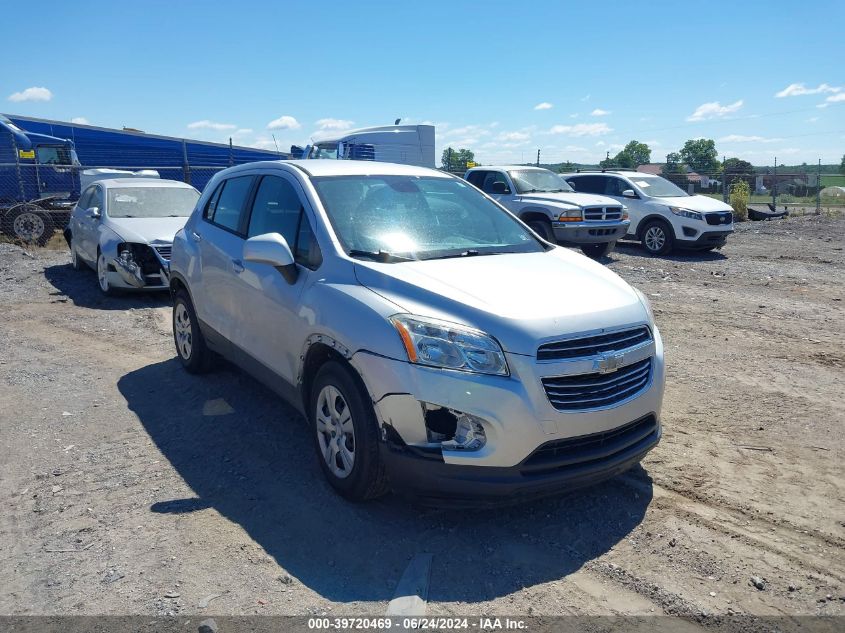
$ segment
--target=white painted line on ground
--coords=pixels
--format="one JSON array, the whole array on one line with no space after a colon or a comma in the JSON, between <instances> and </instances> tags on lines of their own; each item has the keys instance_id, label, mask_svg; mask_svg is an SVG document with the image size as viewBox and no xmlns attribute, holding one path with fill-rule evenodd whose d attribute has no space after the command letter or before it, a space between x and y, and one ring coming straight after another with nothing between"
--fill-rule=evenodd
<instances>
[{"instance_id":1,"label":"white painted line on ground","mask_svg":"<svg viewBox=\"0 0 845 633\"><path fill-rule=\"evenodd\" d=\"M388 605L386 616L425 616L427 609L427 602L430 579L432 559L432 554L423 553L415 556L409 563L398 583L393 598Z\"/></svg>"}]
</instances>

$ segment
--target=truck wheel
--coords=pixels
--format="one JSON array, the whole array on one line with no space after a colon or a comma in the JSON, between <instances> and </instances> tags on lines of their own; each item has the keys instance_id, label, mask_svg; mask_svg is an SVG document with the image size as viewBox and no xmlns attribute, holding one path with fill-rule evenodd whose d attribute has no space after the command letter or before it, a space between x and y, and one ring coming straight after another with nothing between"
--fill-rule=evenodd
<instances>
[{"instance_id":1,"label":"truck wheel","mask_svg":"<svg viewBox=\"0 0 845 633\"><path fill-rule=\"evenodd\" d=\"M388 491L387 478L384 465L379 453L378 427L370 400L349 368L331 360L321 367L315 378L310 396L309 414L314 436L315 446L321 468L331 486L344 497L353 501L363 501L383 495Z\"/></svg>"},{"instance_id":2,"label":"truck wheel","mask_svg":"<svg viewBox=\"0 0 845 633\"><path fill-rule=\"evenodd\" d=\"M612 242L592 244L585 244L581 246L582 252L589 257L595 259L599 259L605 257L614 250L616 242L612 240Z\"/></svg>"},{"instance_id":3,"label":"truck wheel","mask_svg":"<svg viewBox=\"0 0 845 633\"><path fill-rule=\"evenodd\" d=\"M4 230L7 234L23 243L44 246L50 241L54 231L54 225L49 215L41 209L33 205L26 205L12 209L6 216Z\"/></svg>"},{"instance_id":4,"label":"truck wheel","mask_svg":"<svg viewBox=\"0 0 845 633\"><path fill-rule=\"evenodd\" d=\"M552 226L547 220L532 220L527 222L528 226L543 239L548 242L555 243Z\"/></svg>"},{"instance_id":5,"label":"truck wheel","mask_svg":"<svg viewBox=\"0 0 845 633\"><path fill-rule=\"evenodd\" d=\"M652 220L645 225L640 234L640 238L643 246L648 253L652 255L665 255L672 251L674 244L674 236L671 227L665 222L661 220Z\"/></svg>"}]
</instances>

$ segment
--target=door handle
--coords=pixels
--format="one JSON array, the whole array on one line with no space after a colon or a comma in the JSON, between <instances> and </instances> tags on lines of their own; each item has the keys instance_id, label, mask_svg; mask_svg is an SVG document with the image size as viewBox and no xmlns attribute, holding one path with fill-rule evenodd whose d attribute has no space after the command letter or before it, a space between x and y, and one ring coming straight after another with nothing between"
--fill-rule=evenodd
<instances>
[{"instance_id":1,"label":"door handle","mask_svg":"<svg viewBox=\"0 0 845 633\"><path fill-rule=\"evenodd\" d=\"M195 231L191 231L190 234L192 238L195 242L199 242L203 239L202 238L201 234L200 234Z\"/></svg>"},{"instance_id":2,"label":"door handle","mask_svg":"<svg viewBox=\"0 0 845 633\"><path fill-rule=\"evenodd\" d=\"M232 262L232 267L234 272L236 273L240 273L244 271L244 266L242 261L238 259L233 259Z\"/></svg>"}]
</instances>

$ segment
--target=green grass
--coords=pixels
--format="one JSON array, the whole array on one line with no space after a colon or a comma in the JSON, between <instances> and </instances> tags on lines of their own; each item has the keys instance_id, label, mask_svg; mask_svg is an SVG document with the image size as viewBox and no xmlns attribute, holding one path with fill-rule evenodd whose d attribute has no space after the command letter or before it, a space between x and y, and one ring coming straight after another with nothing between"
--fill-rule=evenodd
<instances>
[{"instance_id":1,"label":"green grass","mask_svg":"<svg viewBox=\"0 0 845 633\"><path fill-rule=\"evenodd\" d=\"M822 187L835 186L845 186L845 175L841 175L821 174L821 181Z\"/></svg>"}]
</instances>

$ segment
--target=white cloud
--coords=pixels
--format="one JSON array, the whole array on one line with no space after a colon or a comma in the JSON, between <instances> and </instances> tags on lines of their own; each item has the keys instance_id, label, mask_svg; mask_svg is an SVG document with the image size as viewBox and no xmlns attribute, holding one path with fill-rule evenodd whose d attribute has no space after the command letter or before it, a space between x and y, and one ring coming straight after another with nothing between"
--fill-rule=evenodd
<instances>
[{"instance_id":1,"label":"white cloud","mask_svg":"<svg viewBox=\"0 0 845 633\"><path fill-rule=\"evenodd\" d=\"M246 135L251 134L253 133L253 129L249 128L239 128L232 134L237 135Z\"/></svg>"},{"instance_id":2,"label":"white cloud","mask_svg":"<svg viewBox=\"0 0 845 633\"><path fill-rule=\"evenodd\" d=\"M601 116L605 116L611 114L611 112L599 108L595 108L590 114L595 117Z\"/></svg>"},{"instance_id":3,"label":"white cloud","mask_svg":"<svg viewBox=\"0 0 845 633\"><path fill-rule=\"evenodd\" d=\"M521 132L515 131L517 132L503 132L498 135L498 139L502 141L514 143L518 143L525 142L529 140L531 136L528 132Z\"/></svg>"},{"instance_id":4,"label":"white cloud","mask_svg":"<svg viewBox=\"0 0 845 633\"><path fill-rule=\"evenodd\" d=\"M806 122L811 123L817 122L819 119L819 117L815 116L817 117L811 117L806 120Z\"/></svg>"},{"instance_id":5,"label":"white cloud","mask_svg":"<svg viewBox=\"0 0 845 633\"><path fill-rule=\"evenodd\" d=\"M49 101L52 99L53 95L51 91L45 87L29 87L22 91L11 94L8 98L9 101L15 102L38 101Z\"/></svg>"},{"instance_id":6,"label":"white cloud","mask_svg":"<svg viewBox=\"0 0 845 633\"><path fill-rule=\"evenodd\" d=\"M845 101L845 93L839 93L830 96L826 98L825 102L817 105L817 107L822 108L826 108L832 103L840 102Z\"/></svg>"},{"instance_id":7,"label":"white cloud","mask_svg":"<svg viewBox=\"0 0 845 633\"><path fill-rule=\"evenodd\" d=\"M238 127L233 124L221 123L208 120L199 120L186 125L188 129L208 129L217 131L232 130Z\"/></svg>"},{"instance_id":8,"label":"white cloud","mask_svg":"<svg viewBox=\"0 0 845 633\"><path fill-rule=\"evenodd\" d=\"M779 138L769 138L753 135L745 135L731 134L718 139L718 142L723 143L734 143L755 142L760 143L777 142L783 140Z\"/></svg>"},{"instance_id":9,"label":"white cloud","mask_svg":"<svg viewBox=\"0 0 845 633\"><path fill-rule=\"evenodd\" d=\"M284 115L266 124L268 129L274 130L278 129L282 130L289 129L299 129L302 125L292 116L288 115Z\"/></svg>"},{"instance_id":10,"label":"white cloud","mask_svg":"<svg viewBox=\"0 0 845 633\"><path fill-rule=\"evenodd\" d=\"M83 117L74 117L71 119L71 123L84 125L88 125L90 124L87 118Z\"/></svg>"},{"instance_id":11,"label":"white cloud","mask_svg":"<svg viewBox=\"0 0 845 633\"><path fill-rule=\"evenodd\" d=\"M604 146L605 144L605 142L600 140L598 141L597 141L595 145L598 147Z\"/></svg>"},{"instance_id":12,"label":"white cloud","mask_svg":"<svg viewBox=\"0 0 845 633\"><path fill-rule=\"evenodd\" d=\"M534 110L547 110L553 108L553 104L552 104L548 102L541 102L534 107Z\"/></svg>"},{"instance_id":13,"label":"white cloud","mask_svg":"<svg viewBox=\"0 0 845 633\"><path fill-rule=\"evenodd\" d=\"M775 94L775 97L780 98L794 96L811 95L815 94L834 93L839 93L842 89L842 88L823 83L815 88L808 88L802 83L793 83L786 87L786 88Z\"/></svg>"},{"instance_id":14,"label":"white cloud","mask_svg":"<svg viewBox=\"0 0 845 633\"><path fill-rule=\"evenodd\" d=\"M350 120L337 119L333 118L323 118L316 121L316 124L321 131L326 130L346 130L352 127L354 122Z\"/></svg>"},{"instance_id":15,"label":"white cloud","mask_svg":"<svg viewBox=\"0 0 845 633\"><path fill-rule=\"evenodd\" d=\"M609 133L613 130L606 123L595 123L585 124L581 123L574 125L555 125L549 131L550 134L564 134L577 137L584 136L596 136Z\"/></svg>"},{"instance_id":16,"label":"white cloud","mask_svg":"<svg viewBox=\"0 0 845 633\"><path fill-rule=\"evenodd\" d=\"M592 95L588 94L587 95L581 98L580 100L583 102L589 101L589 100L591 96Z\"/></svg>"},{"instance_id":17,"label":"white cloud","mask_svg":"<svg viewBox=\"0 0 845 633\"><path fill-rule=\"evenodd\" d=\"M717 101L705 103L697 107L693 114L686 118L687 121L700 121L713 118L718 118L737 111L743 106L743 100L739 100L731 104L723 106Z\"/></svg>"}]
</instances>

